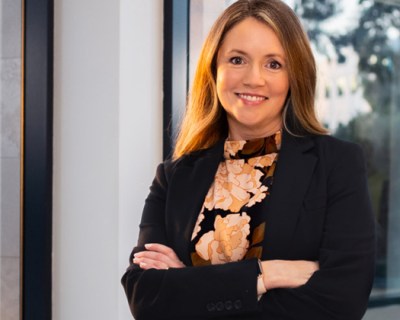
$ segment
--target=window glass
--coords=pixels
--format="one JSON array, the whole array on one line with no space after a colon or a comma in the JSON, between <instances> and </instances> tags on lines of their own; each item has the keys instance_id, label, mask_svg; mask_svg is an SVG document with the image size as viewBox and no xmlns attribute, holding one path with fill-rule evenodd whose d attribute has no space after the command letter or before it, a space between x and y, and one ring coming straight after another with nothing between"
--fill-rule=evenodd
<instances>
[{"instance_id":1,"label":"window glass","mask_svg":"<svg viewBox=\"0 0 400 320\"><path fill-rule=\"evenodd\" d=\"M318 67L317 110L321 121L328 127L332 134L343 139L357 142L363 147L367 160L369 184L374 211L378 222L378 262L375 281L371 299L371 306L383 305L400 300L400 106L400 5L398 1L347 0L287 0L286 2L294 9L303 22L311 41ZM189 83L191 83L201 45L212 24L223 9L235 1L226 0L191 0L190 7ZM400 313L400 305L369 310L364 319L374 319L380 317L388 320L397 318Z\"/></svg>"}]
</instances>

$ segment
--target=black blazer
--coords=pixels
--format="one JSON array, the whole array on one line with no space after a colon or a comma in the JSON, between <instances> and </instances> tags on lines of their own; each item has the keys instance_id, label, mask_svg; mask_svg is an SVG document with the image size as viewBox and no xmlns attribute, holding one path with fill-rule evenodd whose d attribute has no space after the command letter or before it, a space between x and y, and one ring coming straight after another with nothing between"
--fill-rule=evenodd
<instances>
[{"instance_id":1,"label":"black blazer","mask_svg":"<svg viewBox=\"0 0 400 320\"><path fill-rule=\"evenodd\" d=\"M216 319L321 320L327 319L348 320L360 320L365 312L373 280L375 257L375 227L367 188L366 173L362 151L357 145L327 136L315 136L296 138L284 132L281 149L268 203L263 259L308 260L320 261L320 268L305 285L295 289L271 289L257 301L256 282L258 270L257 260L253 259L220 265L197 267L191 266L189 245L193 228L204 200L223 155L223 140L211 148L193 153L174 162L168 160L159 166L143 211L138 242L130 257L130 265L121 279L133 314L137 320L178 319ZM133 253L144 250L144 243L162 243L172 248L188 268L144 271L132 263Z\"/></svg>"}]
</instances>

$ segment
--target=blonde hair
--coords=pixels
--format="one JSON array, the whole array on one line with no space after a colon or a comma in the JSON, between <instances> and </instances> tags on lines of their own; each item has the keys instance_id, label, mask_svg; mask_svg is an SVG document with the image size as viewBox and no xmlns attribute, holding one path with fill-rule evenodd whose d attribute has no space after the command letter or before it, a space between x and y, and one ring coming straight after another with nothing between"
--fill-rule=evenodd
<instances>
[{"instance_id":1,"label":"blonde hair","mask_svg":"<svg viewBox=\"0 0 400 320\"><path fill-rule=\"evenodd\" d=\"M315 114L314 105L316 82L316 66L307 35L304 31L299 20L291 8L279 0L239 0L226 9L214 23L203 45L195 74L191 92L188 97L186 111L179 130L173 156L175 159L194 151L210 147L227 136L228 128L226 114L218 99L216 85L216 60L218 52L226 34L236 25L247 18L252 17L265 24L276 33L286 54L290 91L282 114L284 127L291 135L300 136L308 134L326 135L327 131L318 121Z\"/></svg>"}]
</instances>

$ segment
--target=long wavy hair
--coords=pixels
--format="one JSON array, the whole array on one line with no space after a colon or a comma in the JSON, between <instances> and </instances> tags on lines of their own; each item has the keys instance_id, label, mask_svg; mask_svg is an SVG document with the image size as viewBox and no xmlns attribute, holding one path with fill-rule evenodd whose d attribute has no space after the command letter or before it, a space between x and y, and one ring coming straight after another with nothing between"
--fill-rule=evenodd
<instances>
[{"instance_id":1,"label":"long wavy hair","mask_svg":"<svg viewBox=\"0 0 400 320\"><path fill-rule=\"evenodd\" d=\"M276 34L286 54L289 82L289 93L282 113L284 129L294 136L302 136L310 134L317 135L327 134L327 130L323 127L317 119L314 106L316 83L316 69L314 57L311 50L309 40L298 18L290 7L280 0L238 0L224 11L214 23L203 45L198 62L191 91L188 97L186 111L179 128L173 156L174 159L197 150L208 148L227 136L228 132L227 116L219 101L216 86L216 61L219 49L227 33L236 25L245 19L251 17L256 19L271 28Z\"/></svg>"}]
</instances>

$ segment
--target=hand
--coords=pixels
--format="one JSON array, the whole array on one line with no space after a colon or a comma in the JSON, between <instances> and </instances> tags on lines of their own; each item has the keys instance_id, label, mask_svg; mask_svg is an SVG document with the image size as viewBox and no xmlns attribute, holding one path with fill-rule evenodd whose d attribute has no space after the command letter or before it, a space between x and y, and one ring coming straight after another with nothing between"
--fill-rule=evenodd
<instances>
[{"instance_id":1,"label":"hand","mask_svg":"<svg viewBox=\"0 0 400 320\"><path fill-rule=\"evenodd\" d=\"M319 266L318 262L313 261L297 260L292 261L288 260L270 260L266 261L262 261L263 274L263 278L265 286L267 290L275 288L295 288L305 284L308 281L315 271L319 270Z\"/></svg>"},{"instance_id":2,"label":"hand","mask_svg":"<svg viewBox=\"0 0 400 320\"><path fill-rule=\"evenodd\" d=\"M135 254L134 255L133 263L138 264L142 269L146 270L154 268L155 269L184 268L185 266L179 259L173 249L161 244L154 243L145 245L146 251L142 251Z\"/></svg>"}]
</instances>

